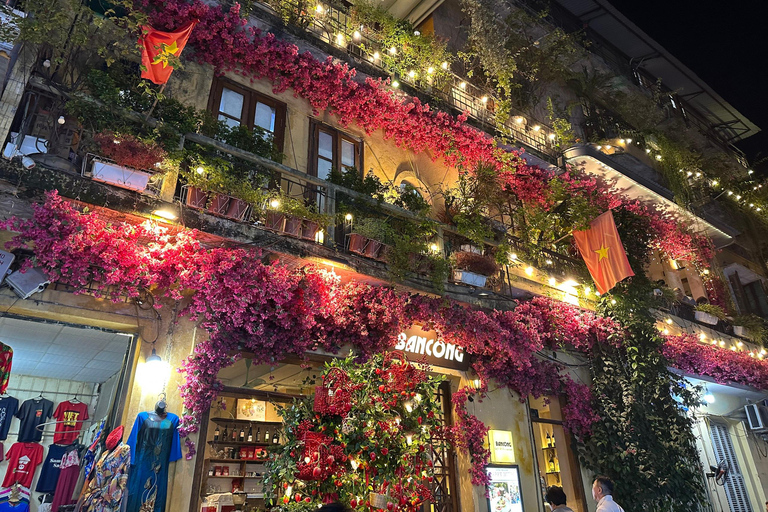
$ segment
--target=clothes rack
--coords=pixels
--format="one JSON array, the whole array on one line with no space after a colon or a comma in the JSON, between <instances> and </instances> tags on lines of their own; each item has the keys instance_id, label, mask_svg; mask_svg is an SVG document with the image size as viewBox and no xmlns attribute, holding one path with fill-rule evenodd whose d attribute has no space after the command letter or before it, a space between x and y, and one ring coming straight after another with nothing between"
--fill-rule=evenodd
<instances>
[{"instance_id":1,"label":"clothes rack","mask_svg":"<svg viewBox=\"0 0 768 512\"><path fill-rule=\"evenodd\" d=\"M97 397L101 395L97 393L95 394L75 393L71 391L64 392L60 391L48 391L42 390L43 396L48 395L63 395L83 397ZM9 392L16 392L21 393L26 392L39 393L42 391L39 389L32 389L10 388L10 387L6 390L6 394L12 394Z\"/></svg>"}]
</instances>

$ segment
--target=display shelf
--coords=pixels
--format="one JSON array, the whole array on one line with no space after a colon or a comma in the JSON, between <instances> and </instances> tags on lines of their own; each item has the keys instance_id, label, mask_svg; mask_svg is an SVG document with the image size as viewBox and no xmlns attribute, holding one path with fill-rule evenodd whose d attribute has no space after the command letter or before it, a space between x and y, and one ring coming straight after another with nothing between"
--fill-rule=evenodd
<instances>
[{"instance_id":1,"label":"display shelf","mask_svg":"<svg viewBox=\"0 0 768 512\"><path fill-rule=\"evenodd\" d=\"M555 450L556 448L556 446L553 446L549 447L544 447L540 448L544 451L547 450Z\"/></svg>"},{"instance_id":2,"label":"display shelf","mask_svg":"<svg viewBox=\"0 0 768 512\"><path fill-rule=\"evenodd\" d=\"M236 419L231 419L215 417L216 418L210 418L210 421L218 425L228 425L232 424L243 425L253 425L282 426L282 422L278 421L277 422L263 421L248 420Z\"/></svg>"},{"instance_id":3,"label":"display shelf","mask_svg":"<svg viewBox=\"0 0 768 512\"><path fill-rule=\"evenodd\" d=\"M219 463L235 463L239 464L247 459L241 459L219 458L205 458L206 462Z\"/></svg>"},{"instance_id":4,"label":"display shelf","mask_svg":"<svg viewBox=\"0 0 768 512\"><path fill-rule=\"evenodd\" d=\"M211 476L207 476L207 479L239 479L250 478L248 477L244 477L240 475L215 475Z\"/></svg>"},{"instance_id":5,"label":"display shelf","mask_svg":"<svg viewBox=\"0 0 768 512\"><path fill-rule=\"evenodd\" d=\"M279 443L252 442L242 441L244 442L236 441L223 441L221 440L217 441L211 440L206 442L211 445L217 444L221 445L242 446L257 446L262 447L275 446L279 446Z\"/></svg>"}]
</instances>

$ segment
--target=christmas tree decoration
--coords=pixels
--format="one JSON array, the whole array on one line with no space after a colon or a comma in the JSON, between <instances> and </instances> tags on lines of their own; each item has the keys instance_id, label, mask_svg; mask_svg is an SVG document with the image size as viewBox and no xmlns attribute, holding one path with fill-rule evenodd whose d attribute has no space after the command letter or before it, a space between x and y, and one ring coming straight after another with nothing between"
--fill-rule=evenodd
<instances>
[{"instance_id":1,"label":"christmas tree decoration","mask_svg":"<svg viewBox=\"0 0 768 512\"><path fill-rule=\"evenodd\" d=\"M323 372L322 385L316 387L316 396L298 399L290 406L278 409L283 419L285 443L268 463L264 486L271 501L282 510L296 512L316 508L324 503L340 501L359 511L372 509L414 511L423 503L433 498L431 487L433 480L433 449L440 450L447 441L448 432L441 420L441 410L436 393L443 376L429 376L428 366L410 361L399 351L375 356L364 363L358 363L352 358L331 362Z\"/></svg>"}]
</instances>

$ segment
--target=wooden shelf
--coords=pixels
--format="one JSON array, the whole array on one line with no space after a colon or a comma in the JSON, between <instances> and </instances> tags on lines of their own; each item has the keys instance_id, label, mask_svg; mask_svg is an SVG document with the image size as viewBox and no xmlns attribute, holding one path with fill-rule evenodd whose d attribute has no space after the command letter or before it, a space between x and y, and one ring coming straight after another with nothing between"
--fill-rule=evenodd
<instances>
[{"instance_id":1,"label":"wooden shelf","mask_svg":"<svg viewBox=\"0 0 768 512\"><path fill-rule=\"evenodd\" d=\"M246 459L238 459L218 458L209 458L205 459L207 462L218 463L237 463L237 464L241 463L241 462Z\"/></svg>"},{"instance_id":2,"label":"wooden shelf","mask_svg":"<svg viewBox=\"0 0 768 512\"><path fill-rule=\"evenodd\" d=\"M552 450L556 449L556 446L551 446L553 447L543 447L540 449L545 450Z\"/></svg>"},{"instance_id":3,"label":"wooden shelf","mask_svg":"<svg viewBox=\"0 0 768 512\"><path fill-rule=\"evenodd\" d=\"M551 475L549 474L555 475L555 474L559 475L561 473L558 471L553 472L547 471L546 474Z\"/></svg>"},{"instance_id":4,"label":"wooden shelf","mask_svg":"<svg viewBox=\"0 0 768 512\"><path fill-rule=\"evenodd\" d=\"M222 478L233 479L241 479L246 477L235 475L220 475L218 476L214 475L212 476L207 476L208 479L218 479Z\"/></svg>"},{"instance_id":5,"label":"wooden shelf","mask_svg":"<svg viewBox=\"0 0 768 512\"><path fill-rule=\"evenodd\" d=\"M232 446L245 446L264 447L273 446L273 445L277 446L281 443L273 444L275 443L254 442L250 442L244 441L246 442L234 441L214 441L212 440L207 443L212 445L216 444Z\"/></svg>"},{"instance_id":6,"label":"wooden shelf","mask_svg":"<svg viewBox=\"0 0 768 512\"><path fill-rule=\"evenodd\" d=\"M216 418L210 418L210 421L218 425L229 425L233 424L240 425L257 426L261 425L272 426L282 426L282 422L257 421L237 419L231 419L215 417Z\"/></svg>"}]
</instances>

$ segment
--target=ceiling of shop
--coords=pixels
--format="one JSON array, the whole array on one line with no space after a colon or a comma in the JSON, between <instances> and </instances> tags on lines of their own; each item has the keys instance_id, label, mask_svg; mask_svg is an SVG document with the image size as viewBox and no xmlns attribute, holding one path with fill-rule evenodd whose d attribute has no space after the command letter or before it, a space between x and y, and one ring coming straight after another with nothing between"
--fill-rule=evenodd
<instances>
[{"instance_id":1,"label":"ceiling of shop","mask_svg":"<svg viewBox=\"0 0 768 512\"><path fill-rule=\"evenodd\" d=\"M305 378L319 377L320 371L316 369L304 369L300 366L295 364L257 365L246 368L246 359L241 359L233 365L220 371L219 377L225 385L235 387L245 387L258 390L286 392L291 393L300 393L303 387L307 388L315 384L305 383Z\"/></svg>"},{"instance_id":2,"label":"ceiling of shop","mask_svg":"<svg viewBox=\"0 0 768 512\"><path fill-rule=\"evenodd\" d=\"M104 382L121 368L130 336L95 329L79 328L61 324L22 320L14 318L0 318L0 341L13 348L12 374L98 383Z\"/></svg>"}]
</instances>

